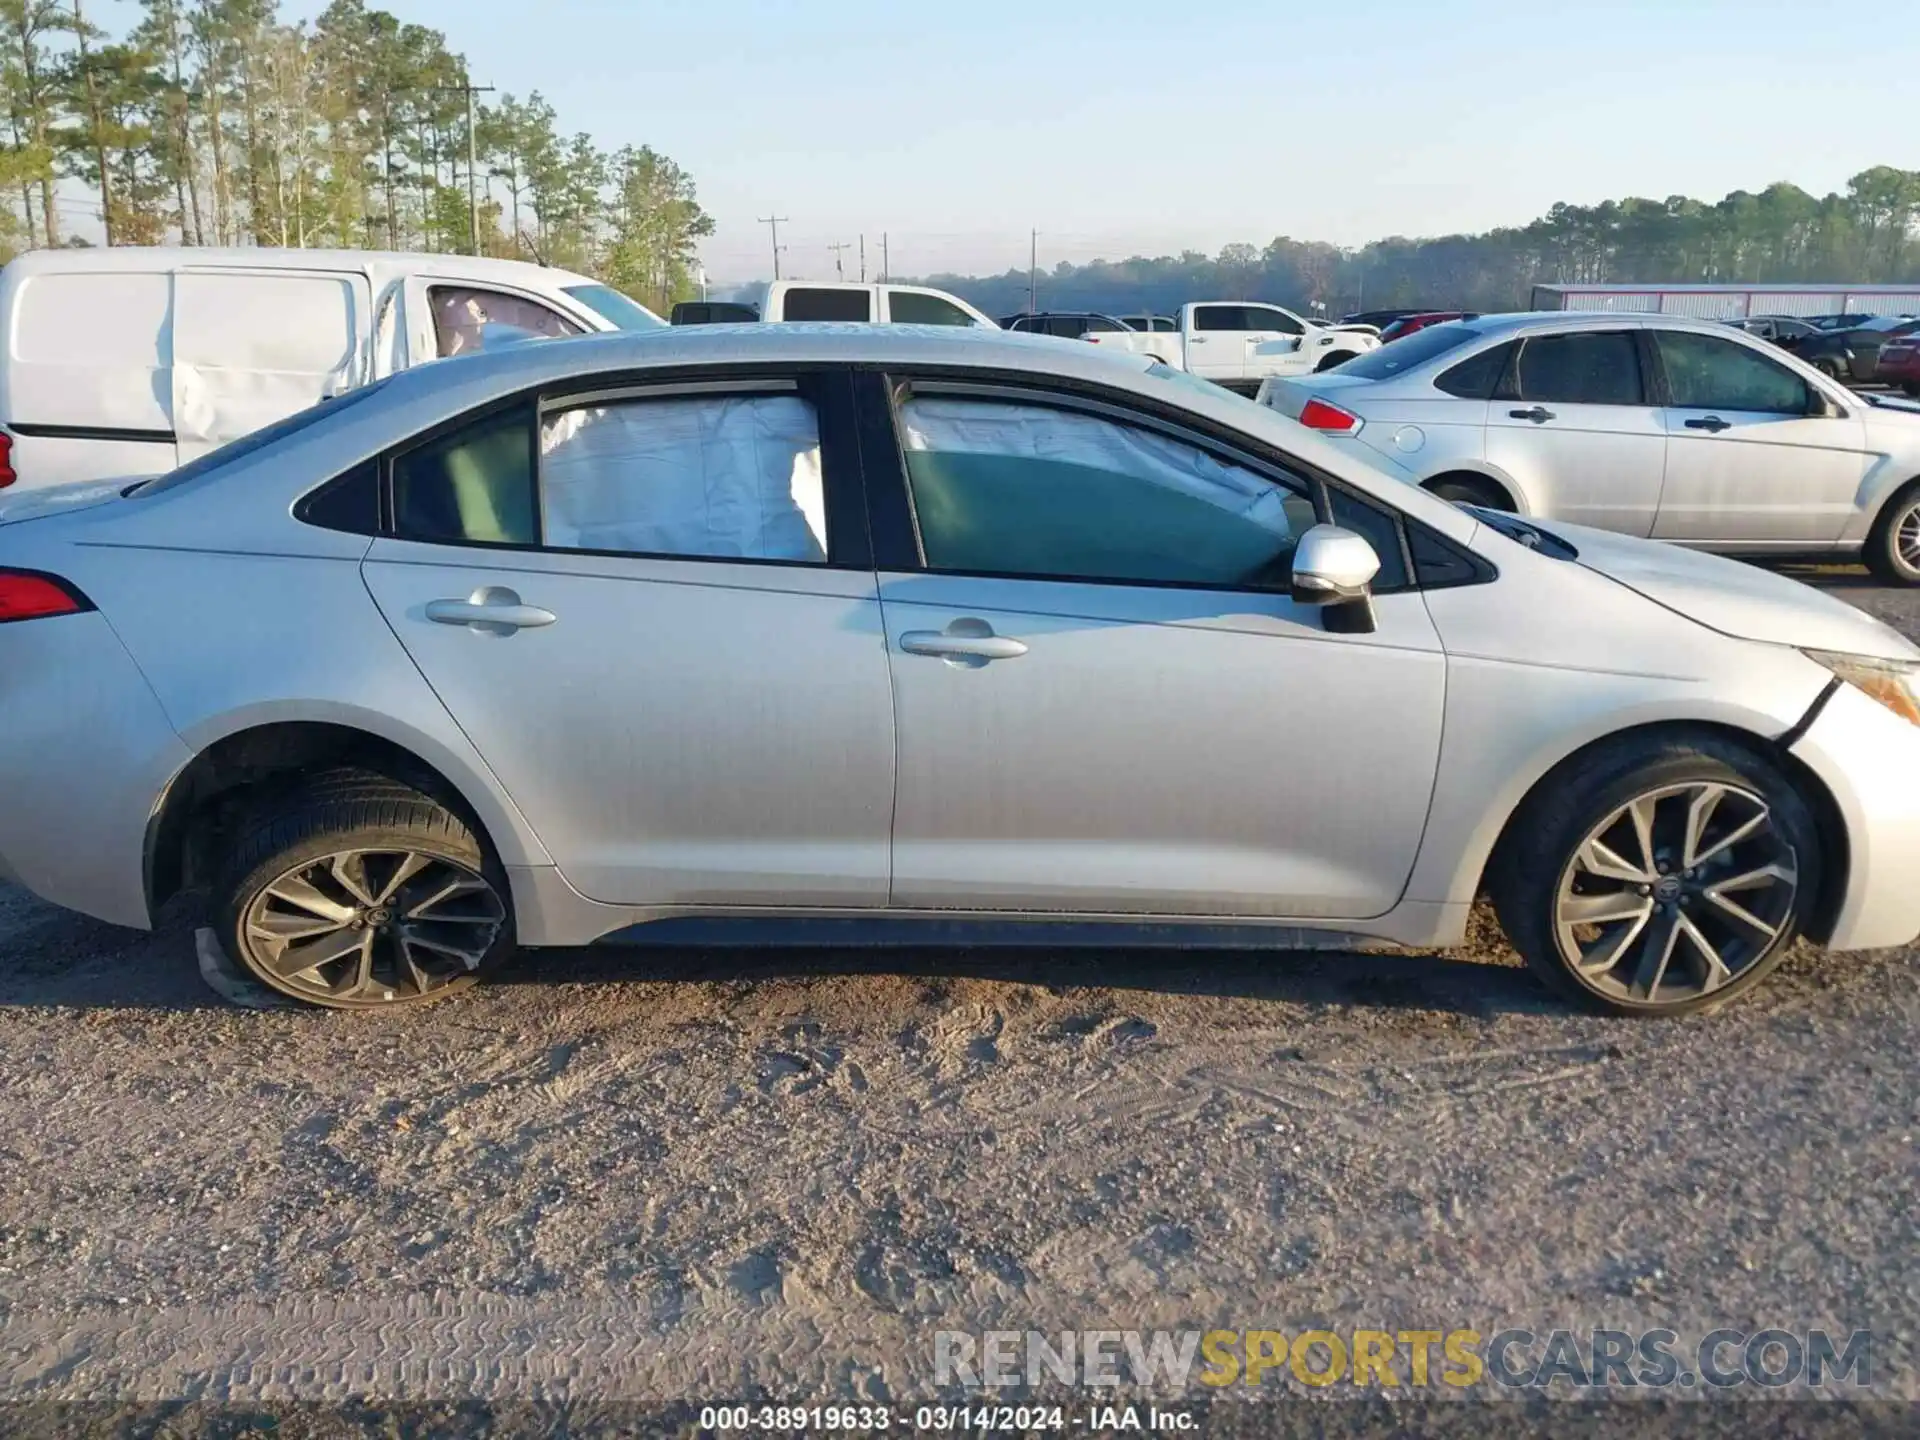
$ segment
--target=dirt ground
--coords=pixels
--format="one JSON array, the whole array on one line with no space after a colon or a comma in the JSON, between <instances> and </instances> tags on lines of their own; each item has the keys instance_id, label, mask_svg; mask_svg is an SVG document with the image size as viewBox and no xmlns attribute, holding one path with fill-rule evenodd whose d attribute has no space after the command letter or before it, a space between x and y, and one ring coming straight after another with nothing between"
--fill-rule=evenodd
<instances>
[{"instance_id":1,"label":"dirt ground","mask_svg":"<svg viewBox=\"0 0 1920 1440\"><path fill-rule=\"evenodd\" d=\"M150 935L104 927L0 890L0 1400L261 1402L381 1397L905 1404L934 1395L933 1336L940 1330L1475 1328L1872 1329L1874 1391L1917 1401L1920 978L1912 952L1793 956L1750 1002L1697 1021L1644 1025L1573 1014L1535 985L1490 928L1460 955L1067 950L705 952L665 947L533 954L494 987L397 1019L235 1009L204 988L183 923ZM1920 600L1835 571L1814 577L1920 635Z\"/></svg>"}]
</instances>

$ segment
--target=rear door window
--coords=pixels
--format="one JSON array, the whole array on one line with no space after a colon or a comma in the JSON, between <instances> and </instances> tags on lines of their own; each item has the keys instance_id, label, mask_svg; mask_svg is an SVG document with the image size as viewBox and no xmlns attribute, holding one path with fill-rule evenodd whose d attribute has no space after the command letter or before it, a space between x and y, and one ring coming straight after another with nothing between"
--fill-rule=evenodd
<instances>
[{"instance_id":1,"label":"rear door window","mask_svg":"<svg viewBox=\"0 0 1920 1440\"><path fill-rule=\"evenodd\" d=\"M533 546L539 543L535 486L533 412L531 404L500 410L397 456L391 468L395 532L402 539L433 543Z\"/></svg>"},{"instance_id":2,"label":"rear door window","mask_svg":"<svg viewBox=\"0 0 1920 1440\"><path fill-rule=\"evenodd\" d=\"M562 409L544 415L541 430L542 533L547 547L688 558L739 559L826 564L827 532L819 423L812 405L796 394L645 398Z\"/></svg>"},{"instance_id":3,"label":"rear door window","mask_svg":"<svg viewBox=\"0 0 1920 1440\"><path fill-rule=\"evenodd\" d=\"M783 302L783 316L786 321L869 322L873 319L871 293L865 290L822 288L794 288L786 291Z\"/></svg>"},{"instance_id":4,"label":"rear door window","mask_svg":"<svg viewBox=\"0 0 1920 1440\"><path fill-rule=\"evenodd\" d=\"M1596 331L1528 337L1521 345L1514 372L1511 398L1527 401L1626 406L1646 404L1634 334L1629 331L1602 332Z\"/></svg>"}]
</instances>

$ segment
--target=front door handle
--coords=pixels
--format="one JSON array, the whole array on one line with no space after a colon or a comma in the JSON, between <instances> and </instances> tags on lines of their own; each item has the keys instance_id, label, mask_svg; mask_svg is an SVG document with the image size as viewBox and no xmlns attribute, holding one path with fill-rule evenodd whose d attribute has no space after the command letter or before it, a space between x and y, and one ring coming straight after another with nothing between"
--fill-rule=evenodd
<instances>
[{"instance_id":1,"label":"front door handle","mask_svg":"<svg viewBox=\"0 0 1920 1440\"><path fill-rule=\"evenodd\" d=\"M508 637L522 629L541 628L554 624L558 617L551 611L523 603L519 595L509 587L485 586L477 589L466 599L439 599L428 602L425 608L427 620L441 624L466 626L477 633Z\"/></svg>"},{"instance_id":2,"label":"front door handle","mask_svg":"<svg viewBox=\"0 0 1920 1440\"><path fill-rule=\"evenodd\" d=\"M1716 433L1731 427L1731 423L1716 415L1710 415L1705 417L1685 420L1684 425L1688 429L1703 430Z\"/></svg>"},{"instance_id":3,"label":"front door handle","mask_svg":"<svg viewBox=\"0 0 1920 1440\"><path fill-rule=\"evenodd\" d=\"M1508 411L1510 418L1527 420L1537 424L1541 424L1556 418L1555 414L1541 406L1536 405L1528 409L1517 409Z\"/></svg>"},{"instance_id":4,"label":"front door handle","mask_svg":"<svg viewBox=\"0 0 1920 1440\"><path fill-rule=\"evenodd\" d=\"M1028 653L1028 644L1017 639L996 635L987 622L969 617L952 622L945 631L905 631L900 636L900 646L905 653L942 659L961 668L977 668L993 661L1017 658Z\"/></svg>"}]
</instances>

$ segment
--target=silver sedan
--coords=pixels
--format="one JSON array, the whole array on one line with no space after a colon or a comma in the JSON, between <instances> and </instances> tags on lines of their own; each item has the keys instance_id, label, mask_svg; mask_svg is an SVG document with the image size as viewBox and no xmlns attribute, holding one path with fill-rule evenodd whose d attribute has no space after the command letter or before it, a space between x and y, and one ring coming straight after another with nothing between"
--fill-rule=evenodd
<instances>
[{"instance_id":1,"label":"silver sedan","mask_svg":"<svg viewBox=\"0 0 1920 1440\"><path fill-rule=\"evenodd\" d=\"M235 962L270 987L323 1006L390 1007L453 993L525 946L587 945L669 916L777 921L1099 922L1158 937L1256 926L1280 947L1314 931L1437 947L1458 941L1482 892L1532 966L1571 997L1620 1011L1667 1014L1717 1005L1759 982L1797 933L1842 949L1904 943L1920 930L1920 652L1882 624L1788 580L1664 545L1456 506L1391 478L1320 434L1147 360L1019 336L895 327L757 326L573 339L434 364L325 403L149 484L28 496L0 519L0 872L59 905L134 927L186 892Z\"/></svg>"},{"instance_id":2,"label":"silver sedan","mask_svg":"<svg viewBox=\"0 0 1920 1440\"><path fill-rule=\"evenodd\" d=\"M1488 316L1430 327L1322 374L1267 382L1259 399L1444 498L1733 554L1860 558L1889 583L1920 584L1920 406L1900 398L1859 395L1791 354L1723 324L1672 315L1554 313Z\"/></svg>"}]
</instances>

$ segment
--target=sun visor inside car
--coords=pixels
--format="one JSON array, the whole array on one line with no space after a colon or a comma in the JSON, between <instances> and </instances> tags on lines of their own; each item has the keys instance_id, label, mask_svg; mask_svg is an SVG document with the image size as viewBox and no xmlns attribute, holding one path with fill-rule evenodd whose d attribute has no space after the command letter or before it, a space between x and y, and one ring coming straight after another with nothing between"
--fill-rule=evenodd
<instances>
[{"instance_id":1,"label":"sun visor inside car","mask_svg":"<svg viewBox=\"0 0 1920 1440\"><path fill-rule=\"evenodd\" d=\"M709 396L584 407L549 416L542 427L544 518L548 545L629 552L825 562L826 534L818 425L812 407L799 397L785 396Z\"/></svg>"}]
</instances>

